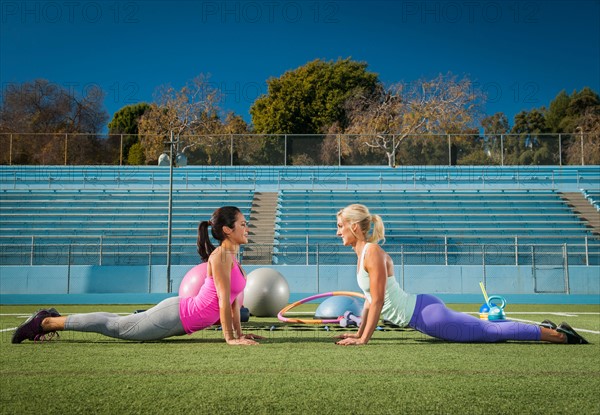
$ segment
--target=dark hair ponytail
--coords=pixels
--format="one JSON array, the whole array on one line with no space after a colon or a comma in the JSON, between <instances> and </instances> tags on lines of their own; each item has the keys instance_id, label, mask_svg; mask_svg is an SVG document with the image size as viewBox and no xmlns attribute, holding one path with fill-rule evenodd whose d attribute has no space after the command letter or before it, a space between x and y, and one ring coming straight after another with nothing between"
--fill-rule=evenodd
<instances>
[{"instance_id":1,"label":"dark hair ponytail","mask_svg":"<svg viewBox=\"0 0 600 415\"><path fill-rule=\"evenodd\" d=\"M210 241L208 234L208 229L209 225L210 225L208 221L203 221L199 224L198 228L197 249L200 256L205 263L208 259L208 258L212 252L215 248Z\"/></svg>"},{"instance_id":2,"label":"dark hair ponytail","mask_svg":"<svg viewBox=\"0 0 600 415\"><path fill-rule=\"evenodd\" d=\"M233 229L235 225L235 222L237 215L242 212L236 206L224 206L214 211L210 220L210 221L201 221L198 227L197 250L203 261L208 261L209 256L216 248L211 242L208 233L208 227L211 226L211 233L213 238L218 241L221 242L227 238L223 231L223 227L226 226Z\"/></svg>"}]
</instances>

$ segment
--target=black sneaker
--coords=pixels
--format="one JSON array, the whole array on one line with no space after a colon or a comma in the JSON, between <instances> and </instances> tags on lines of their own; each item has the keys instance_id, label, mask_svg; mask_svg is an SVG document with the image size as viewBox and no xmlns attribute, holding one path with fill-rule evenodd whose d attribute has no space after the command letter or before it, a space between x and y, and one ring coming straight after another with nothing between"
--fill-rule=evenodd
<instances>
[{"instance_id":1,"label":"black sneaker","mask_svg":"<svg viewBox=\"0 0 600 415\"><path fill-rule=\"evenodd\" d=\"M48 311L51 315L51 317L59 317L62 315L53 307L49 309L48 310Z\"/></svg>"},{"instance_id":2,"label":"black sneaker","mask_svg":"<svg viewBox=\"0 0 600 415\"><path fill-rule=\"evenodd\" d=\"M55 308L49 309L42 309L36 312L17 328L12 338L12 343L17 344L27 339L33 341L46 339L45 335L49 333L49 339L58 333L54 332L44 332L41 326L42 321L46 318L51 317L59 317L60 315Z\"/></svg>"},{"instance_id":3,"label":"black sneaker","mask_svg":"<svg viewBox=\"0 0 600 415\"><path fill-rule=\"evenodd\" d=\"M554 322L551 321L546 319L539 324L539 326L550 329L555 330L556 330L557 326Z\"/></svg>"},{"instance_id":4,"label":"black sneaker","mask_svg":"<svg viewBox=\"0 0 600 415\"><path fill-rule=\"evenodd\" d=\"M568 344L589 344L589 342L576 332L568 323L562 322L556 329L557 331L566 335Z\"/></svg>"}]
</instances>

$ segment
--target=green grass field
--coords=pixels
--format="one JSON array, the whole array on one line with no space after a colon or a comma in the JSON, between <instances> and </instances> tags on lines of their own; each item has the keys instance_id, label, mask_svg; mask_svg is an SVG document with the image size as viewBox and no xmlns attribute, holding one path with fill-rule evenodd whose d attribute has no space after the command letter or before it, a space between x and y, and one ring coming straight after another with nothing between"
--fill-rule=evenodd
<instances>
[{"instance_id":1,"label":"green grass field","mask_svg":"<svg viewBox=\"0 0 600 415\"><path fill-rule=\"evenodd\" d=\"M360 347L341 347L334 344L333 336L342 331L310 326L288 327L274 319L252 317L245 330L267 337L259 347L232 347L225 344L219 330L209 329L193 335L146 343L120 341L88 333L63 332L58 340L42 343L25 342L19 345L10 344L13 331L37 306L0 306L0 390L2 414L142 413L271 414L287 413L346 414L391 414L412 413L479 414L600 413L600 305L508 305L508 317L539 322L547 317L557 323L568 321L574 328L592 331L580 332L593 344L585 346L571 346L509 342L497 344L454 344L436 340L411 330L388 329L376 332L369 345ZM146 306L120 306L57 306L62 314L96 311L129 312ZM459 311L477 311L478 305L449 305Z\"/></svg>"}]
</instances>

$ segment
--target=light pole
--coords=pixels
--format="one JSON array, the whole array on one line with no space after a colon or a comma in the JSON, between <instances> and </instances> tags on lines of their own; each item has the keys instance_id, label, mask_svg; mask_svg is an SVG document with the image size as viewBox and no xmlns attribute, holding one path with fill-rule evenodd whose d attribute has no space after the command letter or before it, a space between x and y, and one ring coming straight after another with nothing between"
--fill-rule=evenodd
<instances>
[{"instance_id":1,"label":"light pole","mask_svg":"<svg viewBox=\"0 0 600 415\"><path fill-rule=\"evenodd\" d=\"M173 169L175 161L173 155L173 146L179 143L179 139L175 140L173 138L173 132L171 131L170 141L164 143L169 145L170 149L169 172L169 185L168 208L168 224L167 247L167 276L166 287L167 293L170 293L172 288L171 273L171 252L172 230L172 204L173 182Z\"/></svg>"}]
</instances>

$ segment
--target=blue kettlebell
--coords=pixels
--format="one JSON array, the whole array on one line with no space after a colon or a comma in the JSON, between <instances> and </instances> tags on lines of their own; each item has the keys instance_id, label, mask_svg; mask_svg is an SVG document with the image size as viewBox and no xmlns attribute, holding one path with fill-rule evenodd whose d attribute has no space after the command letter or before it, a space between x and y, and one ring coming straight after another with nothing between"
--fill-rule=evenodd
<instances>
[{"instance_id":1,"label":"blue kettlebell","mask_svg":"<svg viewBox=\"0 0 600 415\"><path fill-rule=\"evenodd\" d=\"M479 310L479 318L484 320L488 320L489 310L490 308L487 303L483 303L485 304L482 304Z\"/></svg>"},{"instance_id":2,"label":"blue kettlebell","mask_svg":"<svg viewBox=\"0 0 600 415\"><path fill-rule=\"evenodd\" d=\"M506 316L504 311L505 305L506 307L506 302L505 298L501 296L495 295L488 298L487 304L489 308L488 316L488 320L492 321L497 320L505 320ZM494 304L491 300L496 300L500 301L500 305Z\"/></svg>"}]
</instances>

